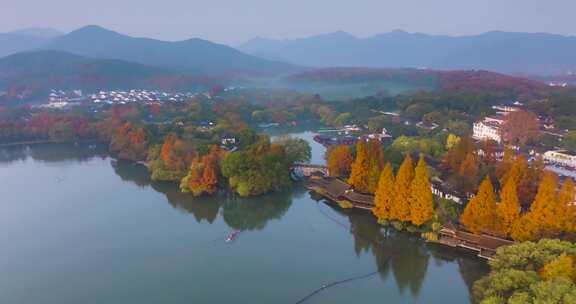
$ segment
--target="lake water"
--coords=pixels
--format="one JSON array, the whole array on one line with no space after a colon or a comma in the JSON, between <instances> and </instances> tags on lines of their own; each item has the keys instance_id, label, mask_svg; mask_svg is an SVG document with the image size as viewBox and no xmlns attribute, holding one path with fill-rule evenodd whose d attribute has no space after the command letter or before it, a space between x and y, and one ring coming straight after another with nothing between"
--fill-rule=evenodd
<instances>
[{"instance_id":1,"label":"lake water","mask_svg":"<svg viewBox=\"0 0 576 304\"><path fill-rule=\"evenodd\" d=\"M105 148L67 145L47 145L28 148L0 149L0 303L71 303L296 303L324 285L358 276L366 277L328 287L301 303L468 303L471 283L486 272L485 263L468 254L428 244L413 236L381 229L369 213L361 211L342 211L312 197L299 185L286 192L250 199L241 199L224 193L208 198L195 198L178 192L176 185L151 183L144 167L126 162L118 162L107 156ZM314 145L313 161L322 162L322 146ZM234 241L226 242L227 236L236 231ZM300 137L311 138L312 133L301 133Z\"/></svg>"}]
</instances>

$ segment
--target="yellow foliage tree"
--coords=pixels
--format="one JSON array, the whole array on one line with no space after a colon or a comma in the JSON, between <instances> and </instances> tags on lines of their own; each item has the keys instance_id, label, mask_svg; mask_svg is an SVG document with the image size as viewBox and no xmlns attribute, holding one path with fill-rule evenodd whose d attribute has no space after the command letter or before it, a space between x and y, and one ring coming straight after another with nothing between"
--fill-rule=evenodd
<instances>
[{"instance_id":1,"label":"yellow foliage tree","mask_svg":"<svg viewBox=\"0 0 576 304\"><path fill-rule=\"evenodd\" d=\"M530 213L526 213L519 218L513 225L511 230L510 235L515 241L525 241L532 240L538 228L534 225L534 221L529 217L531 217Z\"/></svg>"},{"instance_id":2,"label":"yellow foliage tree","mask_svg":"<svg viewBox=\"0 0 576 304\"><path fill-rule=\"evenodd\" d=\"M569 256L564 253L559 256L553 260L543 266L539 273L541 278L544 280L550 280L555 278L562 277L569 279L576 282L576 273L575 256Z\"/></svg>"},{"instance_id":3,"label":"yellow foliage tree","mask_svg":"<svg viewBox=\"0 0 576 304\"><path fill-rule=\"evenodd\" d=\"M371 139L366 146L367 148L368 165L369 167L367 180L368 180L368 188L366 192L371 193L375 193L378 187L381 172L384 166L384 162L383 151L381 147L381 143L375 139Z\"/></svg>"},{"instance_id":4,"label":"yellow foliage tree","mask_svg":"<svg viewBox=\"0 0 576 304\"><path fill-rule=\"evenodd\" d=\"M546 172L541 180L535 199L530 208L527 219L530 221L530 226L535 229L535 233L532 237L532 239L538 239L544 237L552 237L558 234L562 228L558 220L558 216L561 210L558 198L556 193L557 185L557 176L551 172Z\"/></svg>"},{"instance_id":5,"label":"yellow foliage tree","mask_svg":"<svg viewBox=\"0 0 576 304\"><path fill-rule=\"evenodd\" d=\"M501 191L500 196L500 201L497 207L497 218L498 224L497 226L499 231L502 235L507 236L511 234L512 228L515 223L520 217L520 206L516 190L516 182L515 178L509 178Z\"/></svg>"},{"instance_id":6,"label":"yellow foliage tree","mask_svg":"<svg viewBox=\"0 0 576 304\"><path fill-rule=\"evenodd\" d=\"M572 232L576 232L576 206L574 205L575 197L576 193L575 192L574 184L571 178L567 178L564 182L558 194L558 198L559 206L560 210L558 215L562 218L559 218L560 226L563 231Z\"/></svg>"},{"instance_id":7,"label":"yellow foliage tree","mask_svg":"<svg viewBox=\"0 0 576 304\"><path fill-rule=\"evenodd\" d=\"M476 234L483 232L494 232L496 227L496 203L495 201L493 187L489 177L486 177L480 186L477 195L470 200L466 206L463 213L460 218L460 221L467 229Z\"/></svg>"},{"instance_id":8,"label":"yellow foliage tree","mask_svg":"<svg viewBox=\"0 0 576 304\"><path fill-rule=\"evenodd\" d=\"M426 164L423 157L421 155L415 170L415 174L410 189L410 197L409 201L410 209L410 215L412 224L419 226L423 224L432 218L434 210L433 207L433 199Z\"/></svg>"},{"instance_id":9,"label":"yellow foliage tree","mask_svg":"<svg viewBox=\"0 0 576 304\"><path fill-rule=\"evenodd\" d=\"M456 144L458 144L460 141L460 137L457 136L451 133L447 136L445 148L448 150L452 149Z\"/></svg>"},{"instance_id":10,"label":"yellow foliage tree","mask_svg":"<svg viewBox=\"0 0 576 304\"><path fill-rule=\"evenodd\" d=\"M372 210L373 214L377 217L379 221L392 219L392 213L394 206L394 176L392 168L390 164L387 164L383 170L381 174L377 190L375 194L375 205Z\"/></svg>"},{"instance_id":11,"label":"yellow foliage tree","mask_svg":"<svg viewBox=\"0 0 576 304\"><path fill-rule=\"evenodd\" d=\"M410 187L412 183L414 176L414 171L412 159L407 154L404 160L400 167L396 176L394 189L394 200L393 219L407 222L411 220L410 211Z\"/></svg>"},{"instance_id":12,"label":"yellow foliage tree","mask_svg":"<svg viewBox=\"0 0 576 304\"><path fill-rule=\"evenodd\" d=\"M353 163L352 163L350 176L347 182L352 185L355 189L361 192L369 192L369 182L368 184L369 168L370 164L367 153L367 148L365 142L361 140L359 140L356 145L356 157Z\"/></svg>"}]
</instances>

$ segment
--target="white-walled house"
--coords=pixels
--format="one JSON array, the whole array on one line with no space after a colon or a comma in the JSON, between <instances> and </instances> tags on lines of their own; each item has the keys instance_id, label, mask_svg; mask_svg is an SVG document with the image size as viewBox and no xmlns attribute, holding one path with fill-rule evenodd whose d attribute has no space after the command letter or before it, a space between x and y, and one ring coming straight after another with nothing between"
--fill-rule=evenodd
<instances>
[{"instance_id":1,"label":"white-walled house","mask_svg":"<svg viewBox=\"0 0 576 304\"><path fill-rule=\"evenodd\" d=\"M473 124L473 133L472 137L477 140L482 140L489 139L494 141L500 144L502 140L501 124L495 121L486 119L483 121L477 122Z\"/></svg>"},{"instance_id":2,"label":"white-walled house","mask_svg":"<svg viewBox=\"0 0 576 304\"><path fill-rule=\"evenodd\" d=\"M576 154L565 150L558 150L554 151L548 151L543 154L543 158L546 162L558 165L567 167L576 168Z\"/></svg>"}]
</instances>

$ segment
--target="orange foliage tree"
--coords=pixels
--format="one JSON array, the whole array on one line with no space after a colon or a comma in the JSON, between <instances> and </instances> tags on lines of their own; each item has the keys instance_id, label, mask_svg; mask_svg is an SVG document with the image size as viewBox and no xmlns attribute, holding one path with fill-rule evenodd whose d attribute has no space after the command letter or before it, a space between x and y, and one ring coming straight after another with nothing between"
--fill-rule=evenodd
<instances>
[{"instance_id":1,"label":"orange foliage tree","mask_svg":"<svg viewBox=\"0 0 576 304\"><path fill-rule=\"evenodd\" d=\"M460 222L470 231L477 234L481 232L494 232L496 227L496 200L495 202L493 187L489 177L486 177L480 186L477 195L470 200L466 206L463 213L460 218Z\"/></svg>"},{"instance_id":2,"label":"orange foliage tree","mask_svg":"<svg viewBox=\"0 0 576 304\"><path fill-rule=\"evenodd\" d=\"M559 203L556 191L557 185L557 177L554 173L546 171L538 188L538 192L528 212L522 216L521 220L513 227L512 236L515 240L532 240L539 239L543 237L552 237L557 235L562 229L561 224L558 220L559 213L562 209Z\"/></svg>"},{"instance_id":3,"label":"orange foliage tree","mask_svg":"<svg viewBox=\"0 0 576 304\"><path fill-rule=\"evenodd\" d=\"M326 154L326 158L329 175L333 177L340 177L347 176L350 172L351 165L354 160L349 147L345 145L340 145L336 146L332 146L327 150Z\"/></svg>"},{"instance_id":4,"label":"orange foliage tree","mask_svg":"<svg viewBox=\"0 0 576 304\"><path fill-rule=\"evenodd\" d=\"M536 114L521 110L519 111L512 112L506 115L504 121L502 128L502 133L504 141L512 145L523 146L530 141L538 139L540 133L539 130L539 121Z\"/></svg>"},{"instance_id":5,"label":"orange foliage tree","mask_svg":"<svg viewBox=\"0 0 576 304\"><path fill-rule=\"evenodd\" d=\"M387 164L383 170L380 177L378 187L375 193L375 205L373 209L372 208L372 213L377 217L379 221L388 221L393 219L394 197L394 174L391 165Z\"/></svg>"},{"instance_id":6,"label":"orange foliage tree","mask_svg":"<svg viewBox=\"0 0 576 304\"><path fill-rule=\"evenodd\" d=\"M368 165L369 167L367 180L368 180L368 193L375 193L378 187L378 184L381 172L384 166L384 162L383 151L381 147L381 144L378 140L372 139L367 142L367 147Z\"/></svg>"},{"instance_id":7,"label":"orange foliage tree","mask_svg":"<svg viewBox=\"0 0 576 304\"><path fill-rule=\"evenodd\" d=\"M497 210L498 231L499 231L501 235L506 236L510 235L513 226L520 217L520 206L517 194L516 187L516 181L514 177L507 180L504 186L501 191L500 196L500 202L498 203Z\"/></svg>"},{"instance_id":8,"label":"orange foliage tree","mask_svg":"<svg viewBox=\"0 0 576 304\"><path fill-rule=\"evenodd\" d=\"M356 190L363 192L369 192L368 178L369 168L370 163L368 157L366 143L361 140L356 143L356 156L353 163L352 163L350 176L347 182L352 185Z\"/></svg>"},{"instance_id":9,"label":"orange foliage tree","mask_svg":"<svg viewBox=\"0 0 576 304\"><path fill-rule=\"evenodd\" d=\"M217 146L212 146L208 154L200 157L197 157L192 160L188 174L181 181L180 187L183 192L189 192L196 196L199 196L203 194L212 194L216 192L218 188L219 178L219 163L225 153Z\"/></svg>"},{"instance_id":10,"label":"orange foliage tree","mask_svg":"<svg viewBox=\"0 0 576 304\"><path fill-rule=\"evenodd\" d=\"M396 176L394 190L394 206L392 214L392 219L407 222L411 221L410 210L410 189L414 175L414 171L412 159L408 154L404 160L400 167Z\"/></svg>"},{"instance_id":11,"label":"orange foliage tree","mask_svg":"<svg viewBox=\"0 0 576 304\"><path fill-rule=\"evenodd\" d=\"M432 218L434 212L433 203L433 198L426 165L423 156L421 156L415 169L415 175L410 187L410 195L409 200L410 212L410 216L412 224L419 226L425 223Z\"/></svg>"}]
</instances>

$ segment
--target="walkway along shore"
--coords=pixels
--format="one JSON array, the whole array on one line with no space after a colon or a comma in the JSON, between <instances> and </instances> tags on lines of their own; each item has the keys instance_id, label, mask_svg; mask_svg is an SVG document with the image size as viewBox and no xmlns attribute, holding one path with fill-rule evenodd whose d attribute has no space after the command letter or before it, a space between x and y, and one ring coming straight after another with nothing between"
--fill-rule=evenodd
<instances>
[{"instance_id":1,"label":"walkway along shore","mask_svg":"<svg viewBox=\"0 0 576 304\"><path fill-rule=\"evenodd\" d=\"M438 240L427 240L428 242L435 243L455 248L461 248L473 251L481 258L491 260L499 247L512 244L515 242L486 234L474 234L466 231L461 228L454 225L445 225L438 231ZM334 202L338 203L341 207L346 206L367 210L371 210L374 206L374 196L355 192L352 186L345 182L337 178L313 176L307 180L306 188L317 193Z\"/></svg>"}]
</instances>

